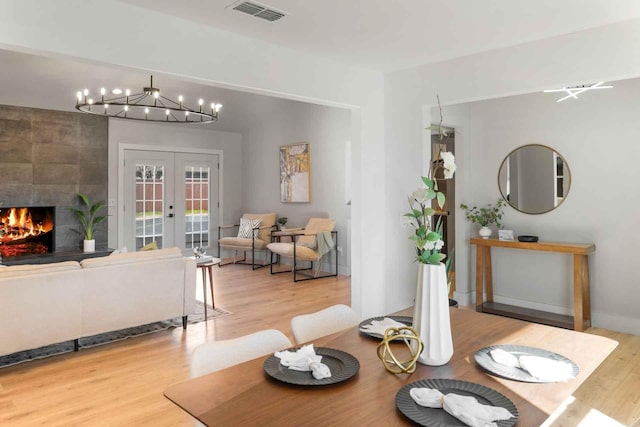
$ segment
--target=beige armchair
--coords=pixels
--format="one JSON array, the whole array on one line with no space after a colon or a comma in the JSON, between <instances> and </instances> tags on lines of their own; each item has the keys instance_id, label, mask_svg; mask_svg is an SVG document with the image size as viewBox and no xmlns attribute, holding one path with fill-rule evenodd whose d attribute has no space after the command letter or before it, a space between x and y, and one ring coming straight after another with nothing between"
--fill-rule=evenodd
<instances>
[{"instance_id":1,"label":"beige armchair","mask_svg":"<svg viewBox=\"0 0 640 427\"><path fill-rule=\"evenodd\" d=\"M338 233L334 230L335 221L328 218L311 218L304 229L290 230L283 232L272 233L272 242L266 246L271 253L270 266L271 274L292 272L294 282L333 276L338 276ZM329 255L332 250L335 254L335 272L327 274L320 275L321 261L325 255ZM274 271L273 253L279 257L292 258L292 269ZM300 262L309 262L311 266L304 268L299 268ZM285 236L290 238L291 242L283 242L279 241ZM312 270L312 275L303 272Z\"/></svg>"},{"instance_id":2,"label":"beige armchair","mask_svg":"<svg viewBox=\"0 0 640 427\"><path fill-rule=\"evenodd\" d=\"M221 258L221 253L222 249L231 250L235 252L232 262L220 263L219 266L226 265L232 263L251 265L253 270L269 265L267 262L267 246L271 239L271 232L276 230L276 213L254 214L245 213L240 220L240 224L228 225L222 225L218 227L218 258ZM256 264L255 260L256 252L265 252L265 258L263 264ZM223 233L230 234L232 230L237 230L234 236L223 237ZM251 262L249 263L246 256L248 251L251 251ZM238 259L238 251L243 251L243 257Z\"/></svg>"}]
</instances>

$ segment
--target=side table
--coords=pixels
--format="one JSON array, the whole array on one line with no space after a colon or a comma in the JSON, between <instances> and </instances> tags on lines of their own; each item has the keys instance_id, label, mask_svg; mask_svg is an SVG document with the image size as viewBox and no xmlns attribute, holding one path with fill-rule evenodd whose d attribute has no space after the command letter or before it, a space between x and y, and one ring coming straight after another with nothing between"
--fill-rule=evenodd
<instances>
[{"instance_id":1,"label":"side table","mask_svg":"<svg viewBox=\"0 0 640 427\"><path fill-rule=\"evenodd\" d=\"M219 264L221 262L221 258L207 257L202 260L198 260L198 258L192 257L196 260L197 266L202 272L203 291L204 307L204 311L205 323L207 319L207 279L206 281L207 271L208 271L209 280L209 284L211 293L212 307L215 308L213 281L212 267Z\"/></svg>"}]
</instances>

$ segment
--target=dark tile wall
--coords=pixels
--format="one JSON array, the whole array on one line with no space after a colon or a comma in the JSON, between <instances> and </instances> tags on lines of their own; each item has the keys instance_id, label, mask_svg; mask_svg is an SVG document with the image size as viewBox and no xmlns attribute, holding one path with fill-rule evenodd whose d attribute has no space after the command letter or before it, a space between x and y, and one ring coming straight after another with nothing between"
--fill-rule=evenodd
<instances>
[{"instance_id":1,"label":"dark tile wall","mask_svg":"<svg viewBox=\"0 0 640 427\"><path fill-rule=\"evenodd\" d=\"M92 202L107 200L108 170L108 118L86 114L0 105L0 206L33 206L56 205L56 250L80 249L82 245L82 236L73 230L79 230L79 222L69 207L79 207L77 192L87 194ZM100 227L96 235L96 243L98 247L107 245L107 227L105 222Z\"/></svg>"}]
</instances>

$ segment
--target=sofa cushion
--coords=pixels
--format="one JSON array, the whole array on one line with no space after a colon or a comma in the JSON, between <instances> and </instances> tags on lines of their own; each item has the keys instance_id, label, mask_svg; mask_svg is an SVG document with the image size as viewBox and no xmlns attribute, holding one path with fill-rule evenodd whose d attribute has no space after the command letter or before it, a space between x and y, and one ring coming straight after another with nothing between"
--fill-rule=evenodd
<instances>
[{"instance_id":1,"label":"sofa cushion","mask_svg":"<svg viewBox=\"0 0 640 427\"><path fill-rule=\"evenodd\" d=\"M241 218L237 238L250 239L254 237L259 238L259 230L256 230L256 228L260 227L261 219L250 219Z\"/></svg>"},{"instance_id":2,"label":"sofa cushion","mask_svg":"<svg viewBox=\"0 0 640 427\"><path fill-rule=\"evenodd\" d=\"M293 243L271 243L266 246L273 252L286 257L293 257ZM317 261L319 260L318 253L310 248L302 246L296 244L296 258L302 260Z\"/></svg>"},{"instance_id":3,"label":"sofa cushion","mask_svg":"<svg viewBox=\"0 0 640 427\"><path fill-rule=\"evenodd\" d=\"M258 235L261 240L268 242L271 240L271 234L272 228L276 223L276 213L254 214L245 213L242 218L247 219L261 219L261 228Z\"/></svg>"},{"instance_id":4,"label":"sofa cushion","mask_svg":"<svg viewBox=\"0 0 640 427\"><path fill-rule=\"evenodd\" d=\"M33 274L42 274L60 271L75 270L81 269L80 264L76 261L65 261L65 262L41 264L31 264L8 266L0 269L0 278L5 278Z\"/></svg>"},{"instance_id":5,"label":"sofa cushion","mask_svg":"<svg viewBox=\"0 0 640 427\"><path fill-rule=\"evenodd\" d=\"M154 240L146 245L140 249L140 251L144 251L157 250L158 248L157 242Z\"/></svg>"},{"instance_id":6,"label":"sofa cushion","mask_svg":"<svg viewBox=\"0 0 640 427\"><path fill-rule=\"evenodd\" d=\"M219 239L221 247L230 248L247 249L251 249L252 245L252 238L244 239L246 238L229 237ZM259 239L255 239L255 249L265 249L268 243Z\"/></svg>"},{"instance_id":7,"label":"sofa cushion","mask_svg":"<svg viewBox=\"0 0 640 427\"><path fill-rule=\"evenodd\" d=\"M182 258L182 251L176 247L171 248L161 249L149 251L132 252L115 254L105 257L93 258L82 260L80 264L83 268L90 268L114 265L121 265L142 262L150 260L158 260L165 259Z\"/></svg>"}]
</instances>

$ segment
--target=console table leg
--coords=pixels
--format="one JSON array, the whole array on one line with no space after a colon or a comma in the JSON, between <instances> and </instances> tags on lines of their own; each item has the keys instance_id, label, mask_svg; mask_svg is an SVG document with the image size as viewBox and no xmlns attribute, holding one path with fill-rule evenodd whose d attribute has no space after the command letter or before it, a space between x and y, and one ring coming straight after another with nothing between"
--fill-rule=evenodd
<instances>
[{"instance_id":1,"label":"console table leg","mask_svg":"<svg viewBox=\"0 0 640 427\"><path fill-rule=\"evenodd\" d=\"M479 246L476 246L476 311L482 312L483 296L483 275L484 271L483 264L483 248Z\"/></svg>"},{"instance_id":2,"label":"console table leg","mask_svg":"<svg viewBox=\"0 0 640 427\"><path fill-rule=\"evenodd\" d=\"M493 297L492 274L491 247L487 246L488 247L484 247L484 268L485 276L486 300L488 302L493 302Z\"/></svg>"},{"instance_id":3,"label":"console table leg","mask_svg":"<svg viewBox=\"0 0 640 427\"><path fill-rule=\"evenodd\" d=\"M588 260L587 256L583 255L574 255L573 265L574 275L574 330L581 332L590 327L590 300L589 283Z\"/></svg>"}]
</instances>

